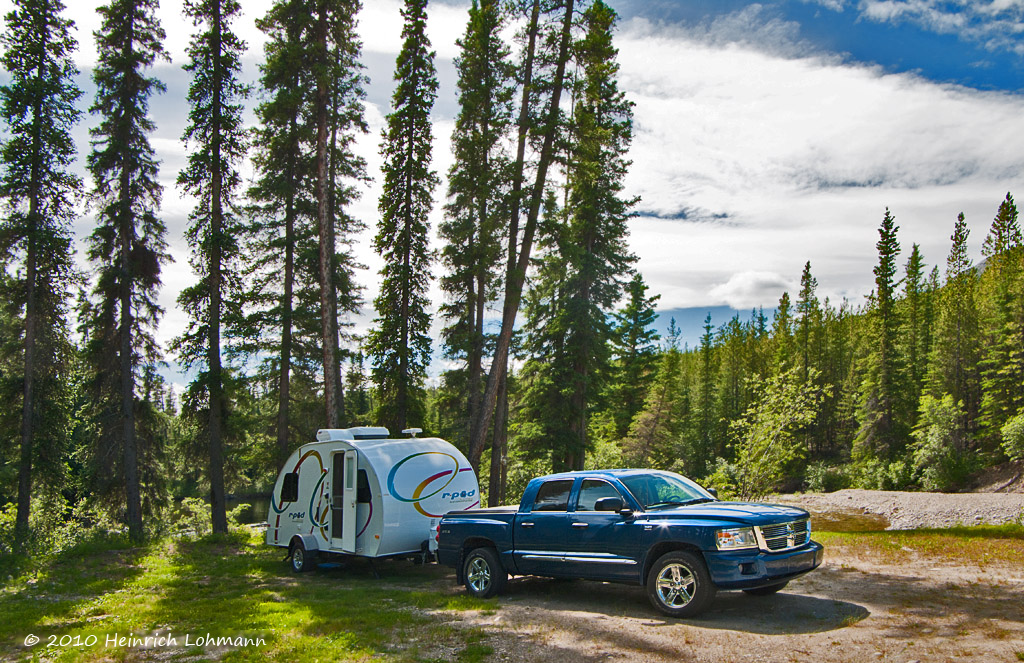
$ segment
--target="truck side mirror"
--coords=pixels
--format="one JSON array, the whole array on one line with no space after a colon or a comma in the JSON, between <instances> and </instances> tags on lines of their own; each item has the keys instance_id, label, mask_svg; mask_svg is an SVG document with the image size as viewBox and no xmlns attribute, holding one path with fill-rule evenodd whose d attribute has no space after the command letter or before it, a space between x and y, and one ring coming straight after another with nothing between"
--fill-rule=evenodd
<instances>
[{"instance_id":1,"label":"truck side mirror","mask_svg":"<svg viewBox=\"0 0 1024 663\"><path fill-rule=\"evenodd\" d=\"M717 499L718 497L718 492L716 488L712 487L706 489L707 492Z\"/></svg>"},{"instance_id":2,"label":"truck side mirror","mask_svg":"<svg viewBox=\"0 0 1024 663\"><path fill-rule=\"evenodd\" d=\"M606 497L597 500L595 504L595 511L608 511L615 512L623 510L623 502L621 498L615 497Z\"/></svg>"}]
</instances>

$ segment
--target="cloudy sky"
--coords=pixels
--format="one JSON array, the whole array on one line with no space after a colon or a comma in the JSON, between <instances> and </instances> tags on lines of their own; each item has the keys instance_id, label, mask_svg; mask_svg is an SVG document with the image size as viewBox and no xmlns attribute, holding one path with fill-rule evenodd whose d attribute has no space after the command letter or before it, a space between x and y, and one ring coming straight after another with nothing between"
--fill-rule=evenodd
<instances>
[{"instance_id":1,"label":"cloudy sky","mask_svg":"<svg viewBox=\"0 0 1024 663\"><path fill-rule=\"evenodd\" d=\"M708 311L719 325L739 309L745 317L752 307L773 308L784 290L794 291L804 262L810 260L821 297L860 303L872 289L877 229L887 206L895 213L906 258L911 242L919 243L929 264L943 264L956 214L966 213L974 258L1001 199L1020 188L1024 153L1024 0L794 0L754 3L733 0L611 0L621 17L618 35L622 86L635 105L635 132L626 194L642 196L629 239L642 274L661 299L662 326L675 316L692 344ZM181 70L191 27L181 14L181 0L164 0L160 13L172 59L154 70L169 90L152 104L157 129L152 139L162 161L163 207L174 264L166 267L162 300L167 311L158 336L166 340L182 332L188 322L174 303L180 289L193 280L183 235L192 203L173 184L187 152L180 139L186 122L188 76ZM378 145L393 86L393 64L401 43L400 0L365 0L359 23L368 75L367 117L372 131L359 142L375 180L353 212L370 226L356 246L368 270L361 275L367 303L375 297L379 261L370 248L380 187ZM437 54L440 88L435 114L434 168L443 176L451 162L448 139L457 110L454 73L455 41L464 29L468 0L433 0L427 29ZM92 0L70 0L68 12L79 24L81 83L86 107L94 90L89 77L96 58L92 32L99 27ZM247 0L236 29L247 42L246 78L255 80L264 42L253 21L268 9L269 0ZM88 130L97 120L87 116L76 134L80 153L88 151ZM91 231L92 218L84 214L75 229L81 239ZM365 330L373 318L370 306L356 324ZM0 0L5 14L11 0Z\"/></svg>"}]
</instances>

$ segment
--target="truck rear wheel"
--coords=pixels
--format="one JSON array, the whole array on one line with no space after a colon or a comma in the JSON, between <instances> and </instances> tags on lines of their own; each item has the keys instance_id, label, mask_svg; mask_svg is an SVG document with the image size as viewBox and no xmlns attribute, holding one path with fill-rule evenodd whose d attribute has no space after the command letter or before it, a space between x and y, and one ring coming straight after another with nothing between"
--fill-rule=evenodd
<instances>
[{"instance_id":1,"label":"truck rear wheel","mask_svg":"<svg viewBox=\"0 0 1024 663\"><path fill-rule=\"evenodd\" d=\"M466 589L472 595L479 598L487 598L497 595L504 590L508 576L499 559L495 548L481 547L473 550L466 556L463 569Z\"/></svg>"},{"instance_id":2,"label":"truck rear wheel","mask_svg":"<svg viewBox=\"0 0 1024 663\"><path fill-rule=\"evenodd\" d=\"M649 599L654 607L664 614L674 617L690 617L698 615L709 607L717 590L711 579L703 559L693 553L686 551L673 551L665 554L656 561L649 574L646 587Z\"/></svg>"}]
</instances>

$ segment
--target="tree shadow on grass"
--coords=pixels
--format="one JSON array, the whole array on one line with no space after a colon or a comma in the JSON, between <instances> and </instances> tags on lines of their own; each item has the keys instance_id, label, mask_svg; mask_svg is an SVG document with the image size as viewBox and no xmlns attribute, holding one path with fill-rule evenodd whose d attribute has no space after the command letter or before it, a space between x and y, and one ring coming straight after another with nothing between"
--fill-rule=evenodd
<instances>
[{"instance_id":1,"label":"tree shadow on grass","mask_svg":"<svg viewBox=\"0 0 1024 663\"><path fill-rule=\"evenodd\" d=\"M379 580L369 562L357 560L297 575L282 561L283 550L230 539L195 542L176 542L169 554L169 571L144 617L149 628L172 628L183 643L185 635L199 636L263 638L265 645L232 650L233 658L267 657L285 660L320 658L339 660L406 651L418 641L429 650L435 640L451 639L455 648L465 644L459 634L428 612L449 607L452 597L435 589L447 572L406 562L382 562L375 564ZM475 600L474 608L494 604Z\"/></svg>"},{"instance_id":2,"label":"tree shadow on grass","mask_svg":"<svg viewBox=\"0 0 1024 663\"><path fill-rule=\"evenodd\" d=\"M0 637L0 657L16 652L22 656L32 650L24 646L25 638L31 634L41 639L40 647L46 645L48 635L83 635L82 628L89 623L103 621L103 608L97 600L125 588L143 572L139 561L149 552L146 547L131 547L126 543L112 542L102 543L87 543L38 562L31 571L7 581L0 592Z\"/></svg>"}]
</instances>

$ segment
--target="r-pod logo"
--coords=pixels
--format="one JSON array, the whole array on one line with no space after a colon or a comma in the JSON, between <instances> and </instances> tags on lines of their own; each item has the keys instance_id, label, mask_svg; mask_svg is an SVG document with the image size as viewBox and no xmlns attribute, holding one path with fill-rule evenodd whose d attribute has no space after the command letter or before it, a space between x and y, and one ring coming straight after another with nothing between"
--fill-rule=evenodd
<instances>
[{"instance_id":1,"label":"r-pod logo","mask_svg":"<svg viewBox=\"0 0 1024 663\"><path fill-rule=\"evenodd\" d=\"M446 492L442 494L442 499L448 499L453 502L460 499L471 498L475 496L477 490L469 490L471 491L451 492Z\"/></svg>"}]
</instances>

